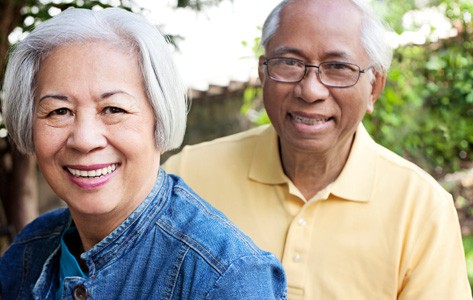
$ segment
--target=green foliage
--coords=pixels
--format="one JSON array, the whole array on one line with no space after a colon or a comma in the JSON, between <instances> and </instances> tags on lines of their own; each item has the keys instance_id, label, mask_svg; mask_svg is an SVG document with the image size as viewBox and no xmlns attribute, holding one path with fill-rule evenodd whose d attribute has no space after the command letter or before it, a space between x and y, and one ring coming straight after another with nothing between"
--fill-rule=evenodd
<instances>
[{"instance_id":1,"label":"green foliage","mask_svg":"<svg viewBox=\"0 0 473 300\"><path fill-rule=\"evenodd\" d=\"M472 23L473 7L471 0L439 0L430 2L445 8L446 16L459 32L456 37L421 46L412 45L396 49L386 88L383 95L378 101L374 113L366 118L365 125L377 141L396 152L412 160L434 175L440 176L445 173L460 170L463 161L473 161L473 153L473 27Z\"/></svg>"},{"instance_id":2,"label":"green foliage","mask_svg":"<svg viewBox=\"0 0 473 300\"><path fill-rule=\"evenodd\" d=\"M473 291L473 236L468 236L463 238L463 243L467 267L468 277L468 278Z\"/></svg>"},{"instance_id":3,"label":"green foliage","mask_svg":"<svg viewBox=\"0 0 473 300\"><path fill-rule=\"evenodd\" d=\"M442 4L449 19L460 32L456 37L429 44L404 46L395 50L393 63L387 77L387 84L383 94L376 103L374 113L365 117L364 124L376 141L419 165L435 176L440 177L446 173L459 170L464 162L473 162L473 2L469 0L430 1L430 4ZM242 112L251 112L251 118L256 125L269 121L262 107L260 92L252 91L246 96ZM412 0L394 5L391 17L401 19L400 15L410 9L416 8ZM400 28L400 21L395 27Z\"/></svg>"},{"instance_id":4,"label":"green foliage","mask_svg":"<svg viewBox=\"0 0 473 300\"><path fill-rule=\"evenodd\" d=\"M244 92L243 97L243 104L241 109L241 113L249 118L253 125L257 126L270 123L270 121L268 116L263 106L262 99L262 89L256 86L252 86L247 88Z\"/></svg>"},{"instance_id":5,"label":"green foliage","mask_svg":"<svg viewBox=\"0 0 473 300\"><path fill-rule=\"evenodd\" d=\"M243 95L243 104L241 109L241 113L249 118L253 125L257 126L259 125L268 124L270 121L268 116L264 108L262 100L262 89L258 86L249 86L245 91ZM256 37L250 42L246 41L242 42L243 46L250 48L254 54L257 58L265 53L260 45L260 37Z\"/></svg>"},{"instance_id":6,"label":"green foliage","mask_svg":"<svg viewBox=\"0 0 473 300\"><path fill-rule=\"evenodd\" d=\"M432 173L439 176L447 172L455 171L461 169L461 161L473 161L473 42L470 43L471 33L467 35L463 33L456 37L425 46L409 46L396 49L393 65L388 75L388 82L384 93L377 103L374 113L366 118L365 124L369 131L377 141L396 152L414 161Z\"/></svg>"},{"instance_id":7,"label":"green foliage","mask_svg":"<svg viewBox=\"0 0 473 300\"><path fill-rule=\"evenodd\" d=\"M200 11L208 7L214 6L219 4L219 3L223 1L224 0L177 0L177 7L180 8L188 7L197 11ZM232 1L234 0L229 0Z\"/></svg>"},{"instance_id":8,"label":"green foliage","mask_svg":"<svg viewBox=\"0 0 473 300\"><path fill-rule=\"evenodd\" d=\"M79 8L96 9L112 7L120 7L132 11L132 2L128 0L105 1L101 0L64 0L62 1L31 1L30 5L24 7L21 12L23 21L22 24L18 24L23 30L25 32L31 31L37 24L50 18L64 10L71 7Z\"/></svg>"}]
</instances>

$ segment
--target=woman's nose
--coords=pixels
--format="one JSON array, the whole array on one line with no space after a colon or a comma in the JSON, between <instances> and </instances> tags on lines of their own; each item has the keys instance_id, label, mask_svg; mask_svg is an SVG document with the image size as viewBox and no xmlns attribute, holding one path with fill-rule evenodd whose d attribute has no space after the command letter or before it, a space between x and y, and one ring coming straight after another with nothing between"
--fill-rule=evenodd
<instances>
[{"instance_id":1,"label":"woman's nose","mask_svg":"<svg viewBox=\"0 0 473 300\"><path fill-rule=\"evenodd\" d=\"M74 122L73 127L68 137L67 144L68 147L83 153L88 153L98 149L104 148L107 144L107 140L105 136L105 127L97 114L93 113L87 114L83 113L76 115Z\"/></svg>"}]
</instances>

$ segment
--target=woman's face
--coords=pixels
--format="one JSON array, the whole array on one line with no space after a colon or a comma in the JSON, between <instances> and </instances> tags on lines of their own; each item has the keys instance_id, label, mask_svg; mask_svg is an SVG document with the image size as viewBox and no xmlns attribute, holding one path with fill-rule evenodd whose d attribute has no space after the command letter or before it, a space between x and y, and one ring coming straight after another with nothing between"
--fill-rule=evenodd
<instances>
[{"instance_id":1,"label":"woman's face","mask_svg":"<svg viewBox=\"0 0 473 300\"><path fill-rule=\"evenodd\" d=\"M151 190L157 177L160 159L160 150L156 147L154 135L154 114L148 101L136 56L116 46L102 42L89 42L91 43L65 45L57 48L42 62L37 77L37 87L35 95L33 130L36 157L42 173L56 194L67 203L74 217L101 216L113 216L117 223L121 222L138 206Z\"/></svg>"}]
</instances>

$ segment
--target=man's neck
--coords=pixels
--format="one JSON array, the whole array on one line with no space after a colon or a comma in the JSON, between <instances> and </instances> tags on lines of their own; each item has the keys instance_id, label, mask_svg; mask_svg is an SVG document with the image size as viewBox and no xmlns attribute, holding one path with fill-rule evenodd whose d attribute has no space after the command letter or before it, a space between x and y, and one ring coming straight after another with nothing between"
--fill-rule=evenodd
<instances>
[{"instance_id":1,"label":"man's neck","mask_svg":"<svg viewBox=\"0 0 473 300\"><path fill-rule=\"evenodd\" d=\"M330 152L321 154L311 153L302 153L294 151L289 151L282 146L280 149L282 163L285 173L308 201L310 199L337 179L344 167L348 158L351 149L352 141L345 148L337 152Z\"/></svg>"}]
</instances>

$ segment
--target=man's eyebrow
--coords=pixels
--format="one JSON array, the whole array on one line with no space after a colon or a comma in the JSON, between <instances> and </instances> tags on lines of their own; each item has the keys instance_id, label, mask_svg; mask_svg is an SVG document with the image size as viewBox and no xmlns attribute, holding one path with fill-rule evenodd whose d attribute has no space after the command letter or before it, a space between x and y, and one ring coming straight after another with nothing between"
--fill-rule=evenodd
<instances>
[{"instance_id":1,"label":"man's eyebrow","mask_svg":"<svg viewBox=\"0 0 473 300\"><path fill-rule=\"evenodd\" d=\"M43 96L38 100L40 101L45 100L43 99L49 98L65 101L69 100L68 99L68 97L63 95L57 94L47 94Z\"/></svg>"},{"instance_id":2,"label":"man's eyebrow","mask_svg":"<svg viewBox=\"0 0 473 300\"><path fill-rule=\"evenodd\" d=\"M286 47L283 47L276 49L273 53L274 56L279 56L285 54L294 54L300 56L304 56L304 52L296 48Z\"/></svg>"},{"instance_id":3,"label":"man's eyebrow","mask_svg":"<svg viewBox=\"0 0 473 300\"><path fill-rule=\"evenodd\" d=\"M273 53L274 56L278 56L286 54L293 54L298 56L305 57L307 56L304 51L301 50L296 48L288 47L283 47L276 49ZM330 51L328 52L323 54L319 59L323 61L329 59L337 59L348 60L350 57L346 52L342 51Z\"/></svg>"},{"instance_id":4,"label":"man's eyebrow","mask_svg":"<svg viewBox=\"0 0 473 300\"><path fill-rule=\"evenodd\" d=\"M322 57L320 58L323 60L336 58L338 59L349 60L350 58L350 54L349 56L346 52L340 51L329 51L331 52L324 53Z\"/></svg>"}]
</instances>

